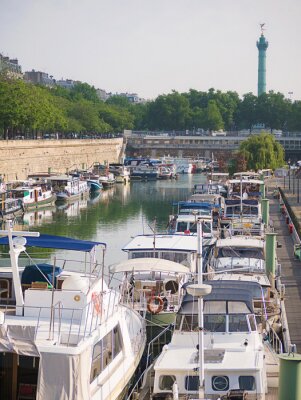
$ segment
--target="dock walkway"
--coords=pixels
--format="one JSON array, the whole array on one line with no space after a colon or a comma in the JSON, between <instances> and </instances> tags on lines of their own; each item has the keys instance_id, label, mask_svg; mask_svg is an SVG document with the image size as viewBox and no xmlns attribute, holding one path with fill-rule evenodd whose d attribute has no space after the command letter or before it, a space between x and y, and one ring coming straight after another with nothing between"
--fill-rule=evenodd
<instances>
[{"instance_id":1,"label":"dock walkway","mask_svg":"<svg viewBox=\"0 0 301 400\"><path fill-rule=\"evenodd\" d=\"M278 260L281 265L281 278L282 282L285 286L285 306L290 336L291 343L296 344L298 352L301 352L301 261L294 257L294 242L285 219L284 215L280 212L279 201L278 199L274 199L272 194L275 186L283 186L274 180L268 183L267 193L266 197L270 200L270 219L273 225L275 233L277 233L277 242L281 247L277 247L277 254ZM290 198L289 193L286 193L287 200L289 201L290 205L295 207L294 200ZM299 210L301 211L301 205Z\"/></svg>"}]
</instances>

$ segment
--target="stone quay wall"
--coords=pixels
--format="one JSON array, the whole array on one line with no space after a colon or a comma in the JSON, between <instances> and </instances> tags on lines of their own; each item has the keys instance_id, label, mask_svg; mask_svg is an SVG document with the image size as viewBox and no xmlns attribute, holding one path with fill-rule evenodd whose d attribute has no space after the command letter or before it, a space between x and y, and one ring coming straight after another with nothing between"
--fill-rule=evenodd
<instances>
[{"instance_id":1,"label":"stone quay wall","mask_svg":"<svg viewBox=\"0 0 301 400\"><path fill-rule=\"evenodd\" d=\"M40 172L48 172L49 168L53 173L65 173L69 170L80 168L89 168L94 162L106 163L119 162L123 149L123 138L114 138L112 139L100 139L68 140L18 140L0 141L0 174L5 181L19 180L26 179L29 174Z\"/></svg>"}]
</instances>

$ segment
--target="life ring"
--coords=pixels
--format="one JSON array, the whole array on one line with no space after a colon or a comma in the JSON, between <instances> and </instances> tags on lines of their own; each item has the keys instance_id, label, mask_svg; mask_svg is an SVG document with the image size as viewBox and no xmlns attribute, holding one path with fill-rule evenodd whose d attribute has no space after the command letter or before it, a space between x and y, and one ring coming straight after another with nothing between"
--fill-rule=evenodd
<instances>
[{"instance_id":1,"label":"life ring","mask_svg":"<svg viewBox=\"0 0 301 400\"><path fill-rule=\"evenodd\" d=\"M164 303L163 299L159 296L151 296L147 303L147 310L152 314L156 314L160 313L163 309L164 305ZM156 304L156 302L159 302L159 304Z\"/></svg>"},{"instance_id":2,"label":"life ring","mask_svg":"<svg viewBox=\"0 0 301 400\"><path fill-rule=\"evenodd\" d=\"M101 302L99 296L100 295L95 292L93 292L92 295L92 300L94 307L95 313L97 314L101 314L102 309L101 308Z\"/></svg>"}]
</instances>

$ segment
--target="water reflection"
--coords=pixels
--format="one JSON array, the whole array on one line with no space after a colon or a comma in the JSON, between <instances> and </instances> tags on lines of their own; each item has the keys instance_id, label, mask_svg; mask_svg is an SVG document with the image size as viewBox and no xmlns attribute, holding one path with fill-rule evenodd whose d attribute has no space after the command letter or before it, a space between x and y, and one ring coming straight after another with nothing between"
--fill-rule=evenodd
<instances>
[{"instance_id":1,"label":"water reflection","mask_svg":"<svg viewBox=\"0 0 301 400\"><path fill-rule=\"evenodd\" d=\"M42 233L73 237L82 239L106 242L109 246L106 255L106 266L128 257L121 249L134 235L151 232L150 226L156 217L158 231L166 231L169 216L172 212L172 203L181 200L187 199L190 194L194 184L204 181L204 177L200 175L181 175L178 180L166 180L150 182L135 182L125 185L118 185L107 190L102 191L97 195L89 199L76 201L71 204L62 204L54 208L42 210L24 214L23 218L17 220L16 223L23 224L25 229L37 230ZM56 252L52 255L63 256L62 252Z\"/></svg>"},{"instance_id":2,"label":"water reflection","mask_svg":"<svg viewBox=\"0 0 301 400\"><path fill-rule=\"evenodd\" d=\"M32 212L26 212L23 216L23 221L22 219L23 224L27 227L41 226L45 224L52 223L53 221L53 215L56 211L56 207L54 206L46 209L40 210L30 211Z\"/></svg>"}]
</instances>

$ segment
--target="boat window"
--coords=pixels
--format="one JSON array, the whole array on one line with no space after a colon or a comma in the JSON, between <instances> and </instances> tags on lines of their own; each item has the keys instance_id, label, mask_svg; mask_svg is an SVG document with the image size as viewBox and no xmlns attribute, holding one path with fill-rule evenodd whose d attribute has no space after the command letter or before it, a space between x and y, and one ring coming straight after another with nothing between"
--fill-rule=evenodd
<instances>
[{"instance_id":1,"label":"boat window","mask_svg":"<svg viewBox=\"0 0 301 400\"><path fill-rule=\"evenodd\" d=\"M158 252L150 251L140 252L141 251L137 252L132 252L131 255L133 259L136 258L159 258L159 254Z\"/></svg>"},{"instance_id":2,"label":"boat window","mask_svg":"<svg viewBox=\"0 0 301 400\"><path fill-rule=\"evenodd\" d=\"M213 390L218 391L227 391L229 388L229 378L226 376L213 376L212 379L212 386Z\"/></svg>"},{"instance_id":3,"label":"boat window","mask_svg":"<svg viewBox=\"0 0 301 400\"><path fill-rule=\"evenodd\" d=\"M185 232L187 229L187 222L178 222L177 225L176 231L179 232Z\"/></svg>"},{"instance_id":4,"label":"boat window","mask_svg":"<svg viewBox=\"0 0 301 400\"><path fill-rule=\"evenodd\" d=\"M254 314L250 314L246 317L248 317L248 320L251 332L252 331L257 331L257 327L255 315Z\"/></svg>"},{"instance_id":5,"label":"boat window","mask_svg":"<svg viewBox=\"0 0 301 400\"><path fill-rule=\"evenodd\" d=\"M172 390L172 387L175 381L176 381L176 377L173 375L161 375L159 379L159 386L160 390Z\"/></svg>"},{"instance_id":6,"label":"boat window","mask_svg":"<svg viewBox=\"0 0 301 400\"><path fill-rule=\"evenodd\" d=\"M185 389L189 391L197 391L199 388L199 377L197 376L186 376L185 379Z\"/></svg>"},{"instance_id":7,"label":"boat window","mask_svg":"<svg viewBox=\"0 0 301 400\"><path fill-rule=\"evenodd\" d=\"M218 251L218 257L234 257L247 258L251 258L264 259L263 249L261 248L252 248L232 247L220 247Z\"/></svg>"},{"instance_id":8,"label":"boat window","mask_svg":"<svg viewBox=\"0 0 301 400\"><path fill-rule=\"evenodd\" d=\"M229 332L247 332L250 330L249 329L246 316L245 314L237 314L233 315L229 315Z\"/></svg>"},{"instance_id":9,"label":"boat window","mask_svg":"<svg viewBox=\"0 0 301 400\"><path fill-rule=\"evenodd\" d=\"M119 325L118 325L111 331L102 339L94 345L92 360L90 379L91 383L104 369L120 352L122 349L122 344L121 333Z\"/></svg>"},{"instance_id":10,"label":"boat window","mask_svg":"<svg viewBox=\"0 0 301 400\"><path fill-rule=\"evenodd\" d=\"M239 376L239 389L244 390L255 390L255 377L253 376Z\"/></svg>"},{"instance_id":11,"label":"boat window","mask_svg":"<svg viewBox=\"0 0 301 400\"><path fill-rule=\"evenodd\" d=\"M204 313L207 314L226 314L226 301L206 301L204 307Z\"/></svg>"},{"instance_id":12,"label":"boat window","mask_svg":"<svg viewBox=\"0 0 301 400\"><path fill-rule=\"evenodd\" d=\"M161 252L161 258L179 263L188 262L188 257L187 253L179 252Z\"/></svg>"},{"instance_id":13,"label":"boat window","mask_svg":"<svg viewBox=\"0 0 301 400\"><path fill-rule=\"evenodd\" d=\"M194 315L184 315L183 318L182 331L193 331L198 329L198 315L192 314ZM181 321L179 318L179 325Z\"/></svg>"},{"instance_id":14,"label":"boat window","mask_svg":"<svg viewBox=\"0 0 301 400\"><path fill-rule=\"evenodd\" d=\"M228 304L228 313L231 314L244 314L242 313L248 314L250 311L245 303L240 301L229 301Z\"/></svg>"},{"instance_id":15,"label":"boat window","mask_svg":"<svg viewBox=\"0 0 301 400\"><path fill-rule=\"evenodd\" d=\"M205 313L204 318L204 328L206 331L215 332L225 332L226 330L226 315L216 314L212 314L206 315Z\"/></svg>"},{"instance_id":16,"label":"boat window","mask_svg":"<svg viewBox=\"0 0 301 400\"><path fill-rule=\"evenodd\" d=\"M119 325L113 329L113 359L122 349L122 347L121 334Z\"/></svg>"}]
</instances>

